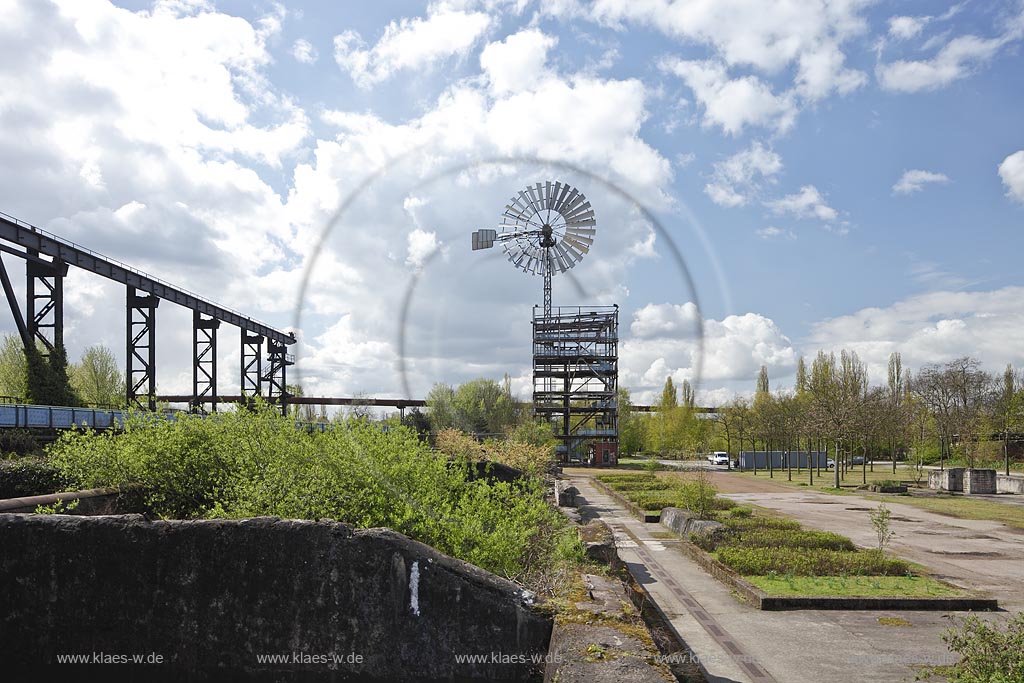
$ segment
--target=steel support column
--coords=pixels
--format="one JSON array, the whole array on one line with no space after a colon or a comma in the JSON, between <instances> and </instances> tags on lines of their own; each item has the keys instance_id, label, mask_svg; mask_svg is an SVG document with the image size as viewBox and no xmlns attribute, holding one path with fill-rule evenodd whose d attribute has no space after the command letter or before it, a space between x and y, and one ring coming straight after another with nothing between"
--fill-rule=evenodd
<instances>
[{"instance_id":1,"label":"steel support column","mask_svg":"<svg viewBox=\"0 0 1024 683\"><path fill-rule=\"evenodd\" d=\"M206 318L198 311L193 311L193 399L190 405L191 412L200 413L205 412L204 403L211 403L211 412L217 412L217 330L221 322L214 318Z\"/></svg>"},{"instance_id":2,"label":"steel support column","mask_svg":"<svg viewBox=\"0 0 1024 683\"><path fill-rule=\"evenodd\" d=\"M294 357L287 353L287 345L268 340L267 347L268 351L267 358L269 365L267 372L263 379L267 387L266 395L268 402L280 405L282 414L287 414L287 400L289 396L287 389L286 368L294 363Z\"/></svg>"},{"instance_id":3,"label":"steel support column","mask_svg":"<svg viewBox=\"0 0 1024 683\"><path fill-rule=\"evenodd\" d=\"M156 411L156 364L155 343L156 311L160 299L154 295L139 296L135 287L128 285L127 290L126 331L127 343L126 355L127 359L126 378L128 407Z\"/></svg>"},{"instance_id":4,"label":"steel support column","mask_svg":"<svg viewBox=\"0 0 1024 683\"><path fill-rule=\"evenodd\" d=\"M241 333L241 373L240 392L243 402L251 406L253 398L262 395L261 387L262 375L262 344L265 338L260 335L252 335L242 328Z\"/></svg>"},{"instance_id":5,"label":"steel support column","mask_svg":"<svg viewBox=\"0 0 1024 683\"><path fill-rule=\"evenodd\" d=\"M0 256L0 278L10 309L24 346L27 348L31 346L33 338L29 335L27 327L9 275L1 256Z\"/></svg>"},{"instance_id":6,"label":"steel support column","mask_svg":"<svg viewBox=\"0 0 1024 683\"><path fill-rule=\"evenodd\" d=\"M46 357L55 346L63 346L63 280L68 270L68 264L56 259L50 264L35 260L26 260L26 312L25 321L29 338L35 343L37 339L43 346L42 352ZM27 254L38 257L38 253L30 249Z\"/></svg>"}]
</instances>

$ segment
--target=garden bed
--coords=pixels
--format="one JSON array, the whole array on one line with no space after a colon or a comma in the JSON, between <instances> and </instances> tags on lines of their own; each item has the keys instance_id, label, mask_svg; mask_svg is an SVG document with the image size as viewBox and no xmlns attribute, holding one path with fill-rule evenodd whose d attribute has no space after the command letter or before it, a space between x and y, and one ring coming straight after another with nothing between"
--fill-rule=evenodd
<instances>
[{"instance_id":1,"label":"garden bed","mask_svg":"<svg viewBox=\"0 0 1024 683\"><path fill-rule=\"evenodd\" d=\"M857 549L849 539L834 533L805 530L792 520L752 515L748 508L738 508L719 517L726 527L723 533L693 536L692 540L685 539L681 547L705 570L731 587L753 605L761 610L821 609L984 610L997 609L996 600L978 595L925 575L915 573L909 564L874 550Z\"/></svg>"},{"instance_id":2,"label":"garden bed","mask_svg":"<svg viewBox=\"0 0 1024 683\"><path fill-rule=\"evenodd\" d=\"M600 488L611 495L640 520L651 523L659 523L662 509L670 507L690 508L697 504L708 505L713 510L725 510L735 507L736 503L730 499L714 496L714 486L709 483L698 479L688 480L680 478L676 472L660 476L652 473L613 473L597 475L593 480Z\"/></svg>"}]
</instances>

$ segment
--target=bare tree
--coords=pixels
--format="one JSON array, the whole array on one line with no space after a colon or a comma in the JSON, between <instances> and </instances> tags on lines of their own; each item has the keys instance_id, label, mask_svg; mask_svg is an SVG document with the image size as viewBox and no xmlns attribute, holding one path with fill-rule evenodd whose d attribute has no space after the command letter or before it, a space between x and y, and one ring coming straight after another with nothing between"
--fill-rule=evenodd
<instances>
[{"instance_id":1,"label":"bare tree","mask_svg":"<svg viewBox=\"0 0 1024 683\"><path fill-rule=\"evenodd\" d=\"M993 402L993 382L990 374L980 369L979 360L969 357L961 357L943 365L933 364L924 366L917 374L914 384L915 392L928 407L935 421L940 436L940 467L944 466L944 458L952 452L954 441L960 446L969 467L974 467L975 445L983 426L984 419Z\"/></svg>"}]
</instances>

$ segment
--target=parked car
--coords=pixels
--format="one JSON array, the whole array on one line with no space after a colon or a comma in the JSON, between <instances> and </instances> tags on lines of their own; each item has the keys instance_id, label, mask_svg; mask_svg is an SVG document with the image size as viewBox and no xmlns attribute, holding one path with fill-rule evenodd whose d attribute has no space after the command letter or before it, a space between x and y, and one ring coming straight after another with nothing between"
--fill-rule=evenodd
<instances>
[{"instance_id":1,"label":"parked car","mask_svg":"<svg viewBox=\"0 0 1024 683\"><path fill-rule=\"evenodd\" d=\"M729 455L725 452L715 452L707 456L708 461L715 465L729 465Z\"/></svg>"},{"instance_id":2,"label":"parked car","mask_svg":"<svg viewBox=\"0 0 1024 683\"><path fill-rule=\"evenodd\" d=\"M827 458L826 465L827 469L831 469L835 467L835 460L832 458Z\"/></svg>"},{"instance_id":3,"label":"parked car","mask_svg":"<svg viewBox=\"0 0 1024 683\"><path fill-rule=\"evenodd\" d=\"M865 459L864 456L852 456L851 460L851 464L856 465L861 465L865 463Z\"/></svg>"}]
</instances>

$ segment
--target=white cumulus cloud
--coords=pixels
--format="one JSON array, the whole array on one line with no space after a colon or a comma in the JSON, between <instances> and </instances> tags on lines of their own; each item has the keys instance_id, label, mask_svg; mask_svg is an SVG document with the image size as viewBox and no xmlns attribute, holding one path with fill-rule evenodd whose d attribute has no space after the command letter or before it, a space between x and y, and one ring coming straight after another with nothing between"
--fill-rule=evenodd
<instances>
[{"instance_id":1,"label":"white cumulus cloud","mask_svg":"<svg viewBox=\"0 0 1024 683\"><path fill-rule=\"evenodd\" d=\"M893 193L905 195L920 191L928 184L942 184L950 182L950 178L942 173L933 172L917 169L905 171L897 182L892 186Z\"/></svg>"},{"instance_id":2,"label":"white cumulus cloud","mask_svg":"<svg viewBox=\"0 0 1024 683\"><path fill-rule=\"evenodd\" d=\"M291 51L292 56L299 62L307 64L314 64L318 59L318 52L315 48L309 41L299 38L293 44Z\"/></svg>"},{"instance_id":3,"label":"white cumulus cloud","mask_svg":"<svg viewBox=\"0 0 1024 683\"><path fill-rule=\"evenodd\" d=\"M969 75L976 69L993 58L998 51L1011 40L1011 35L988 39L970 35L953 38L932 58L927 60L901 60L879 65L876 72L880 85L887 90L911 93L942 88Z\"/></svg>"},{"instance_id":4,"label":"white cumulus cloud","mask_svg":"<svg viewBox=\"0 0 1024 683\"><path fill-rule=\"evenodd\" d=\"M1007 195L1017 201L1024 202L1024 150L1020 150L1006 157L998 168L999 175L1007 189Z\"/></svg>"},{"instance_id":5,"label":"white cumulus cloud","mask_svg":"<svg viewBox=\"0 0 1024 683\"><path fill-rule=\"evenodd\" d=\"M532 83L543 77L548 51L557 44L557 38L547 35L536 29L528 29L512 35L501 41L488 44L481 53L480 62L482 68L487 75L493 92L500 94L530 89Z\"/></svg>"},{"instance_id":6,"label":"white cumulus cloud","mask_svg":"<svg viewBox=\"0 0 1024 683\"><path fill-rule=\"evenodd\" d=\"M779 155L759 141L755 141L749 148L729 157L723 161L714 163L712 178L705 186L704 191L717 205L730 207L745 205L753 195L758 193L764 182L769 181L782 169L782 162Z\"/></svg>"},{"instance_id":7,"label":"white cumulus cloud","mask_svg":"<svg viewBox=\"0 0 1024 683\"><path fill-rule=\"evenodd\" d=\"M465 54L484 34L491 25L491 18L485 13L454 10L445 5L431 7L426 18L403 19L389 23L380 39L371 47L354 31L346 31L334 37L334 57L339 66L350 74L357 85L365 89L389 78L398 71L421 69L453 56Z\"/></svg>"},{"instance_id":8,"label":"white cumulus cloud","mask_svg":"<svg viewBox=\"0 0 1024 683\"><path fill-rule=\"evenodd\" d=\"M755 76L748 75L732 79L724 63L713 60L698 61L677 59L668 59L661 62L661 68L681 78L693 92L703 108L703 126L720 126L724 132L738 136L747 126L759 126L785 131L792 127L797 113L797 107L791 94L776 95L768 83Z\"/></svg>"},{"instance_id":9,"label":"white cumulus cloud","mask_svg":"<svg viewBox=\"0 0 1024 683\"><path fill-rule=\"evenodd\" d=\"M814 185L804 185L797 194L787 195L779 199L765 202L766 206L775 214L788 214L800 218L814 218L826 222L834 221L838 217L838 212L827 204L819 190Z\"/></svg>"}]
</instances>

